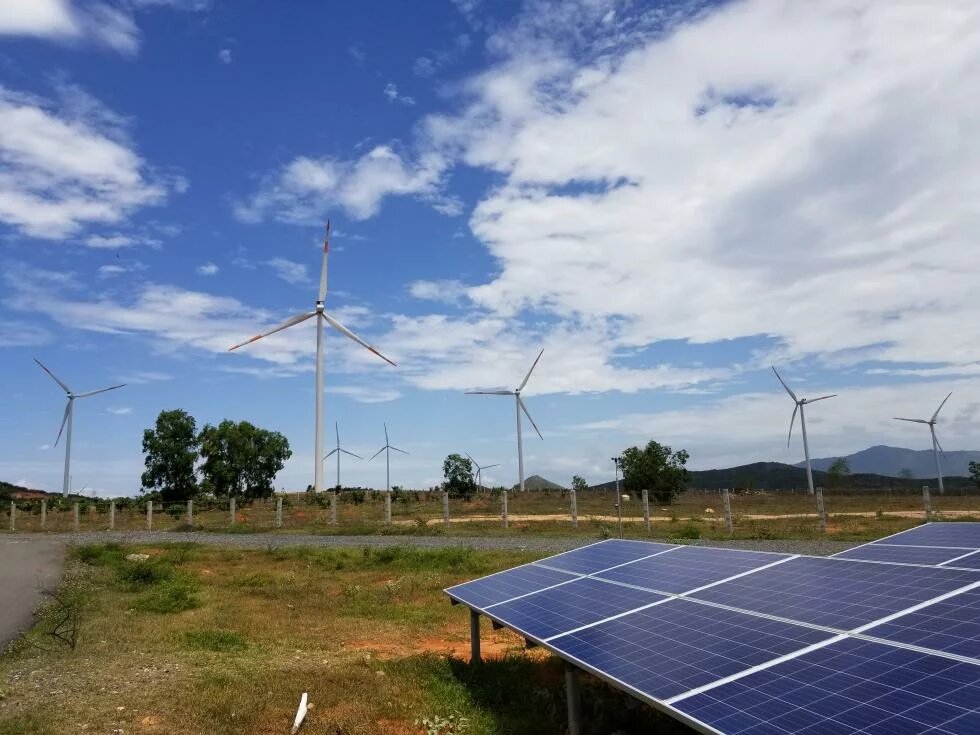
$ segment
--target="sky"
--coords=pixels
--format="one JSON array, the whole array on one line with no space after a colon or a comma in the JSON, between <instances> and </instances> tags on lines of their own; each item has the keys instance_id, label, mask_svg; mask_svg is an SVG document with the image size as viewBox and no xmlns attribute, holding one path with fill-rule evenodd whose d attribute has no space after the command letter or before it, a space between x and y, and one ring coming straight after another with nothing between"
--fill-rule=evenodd
<instances>
[{"instance_id":1,"label":"sky","mask_svg":"<svg viewBox=\"0 0 980 735\"><path fill-rule=\"evenodd\" d=\"M525 424L525 471L567 484L575 473L594 483L612 479L612 455L652 439L690 452L692 469L803 459L799 433L786 445L792 403L769 370L775 364L800 395L840 394L807 412L812 455L838 456L876 444L929 448L928 431L892 416L928 417L951 390L938 430L944 449L977 449L980 414L980 256L980 8L974 0L744 0L731 2L604 0L435 0L423 3L244 3L220 0L4 0L0 16L0 480L60 490L64 454L55 443L65 395L32 361L39 358L76 392L126 382L124 388L76 402L71 484L104 496L139 492L142 433L163 409L184 408L201 426L228 418L283 432L294 449L276 488L305 489L314 468L314 328L309 322L229 354L228 347L315 305L325 219L332 221L327 311L399 364L395 369L335 331L326 338L325 418L328 449L338 422L344 447L367 458L384 444L383 421L404 455L392 459L392 482L409 488L437 485L447 453L467 452L488 469L485 481L517 483L514 405L507 397L463 395L468 389L516 388L541 348L545 351L523 394L544 440ZM384 487L383 458L344 464L343 484Z\"/></svg>"}]
</instances>

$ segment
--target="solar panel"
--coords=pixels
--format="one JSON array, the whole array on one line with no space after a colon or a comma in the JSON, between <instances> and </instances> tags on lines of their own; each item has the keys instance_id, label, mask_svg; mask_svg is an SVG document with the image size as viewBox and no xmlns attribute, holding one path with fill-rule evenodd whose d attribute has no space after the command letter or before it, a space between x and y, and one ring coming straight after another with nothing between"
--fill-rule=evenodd
<instances>
[{"instance_id":1,"label":"solar panel","mask_svg":"<svg viewBox=\"0 0 980 735\"><path fill-rule=\"evenodd\" d=\"M980 552L975 552L971 554L954 560L947 564L947 566L962 568L967 568L976 570L980 570Z\"/></svg>"},{"instance_id":2,"label":"solar panel","mask_svg":"<svg viewBox=\"0 0 980 735\"><path fill-rule=\"evenodd\" d=\"M980 730L980 666L900 648L848 638L708 690L673 702L671 706L727 735L783 735L793 733L809 735L907 735L927 733L954 735L976 735Z\"/></svg>"},{"instance_id":3,"label":"solar panel","mask_svg":"<svg viewBox=\"0 0 980 735\"><path fill-rule=\"evenodd\" d=\"M655 556L621 566L615 569L597 574L597 578L612 580L671 593L683 593L723 579L785 559L790 559L789 555L688 546L679 548L669 553Z\"/></svg>"},{"instance_id":4,"label":"solar panel","mask_svg":"<svg viewBox=\"0 0 980 735\"><path fill-rule=\"evenodd\" d=\"M964 550L939 547L930 547L877 544L867 544L836 554L834 558L864 560L911 564L936 565L949 561L964 554Z\"/></svg>"},{"instance_id":5,"label":"solar panel","mask_svg":"<svg viewBox=\"0 0 980 735\"><path fill-rule=\"evenodd\" d=\"M666 596L587 578L584 578L511 601L489 606L485 612L506 621L508 626L535 639L540 640L635 609L659 600L666 600Z\"/></svg>"},{"instance_id":6,"label":"solar panel","mask_svg":"<svg viewBox=\"0 0 980 735\"><path fill-rule=\"evenodd\" d=\"M968 585L980 578L976 572L930 567L919 567L812 557L799 557L696 593L697 598L751 611L844 630L850 630Z\"/></svg>"},{"instance_id":7,"label":"solar panel","mask_svg":"<svg viewBox=\"0 0 980 735\"><path fill-rule=\"evenodd\" d=\"M957 547L966 549L980 549L980 523L962 522L931 522L882 539L874 543L884 543L890 545L913 545L939 547Z\"/></svg>"},{"instance_id":8,"label":"solar panel","mask_svg":"<svg viewBox=\"0 0 980 735\"><path fill-rule=\"evenodd\" d=\"M980 589L974 589L951 597L867 630L866 635L980 659Z\"/></svg>"},{"instance_id":9,"label":"solar panel","mask_svg":"<svg viewBox=\"0 0 980 735\"><path fill-rule=\"evenodd\" d=\"M827 632L679 599L674 599L664 603L549 640L548 644L562 655L613 678L629 688L661 700L831 637Z\"/></svg>"},{"instance_id":10,"label":"solar panel","mask_svg":"<svg viewBox=\"0 0 980 735\"><path fill-rule=\"evenodd\" d=\"M445 591L451 597L479 609L552 586L577 579L579 576L539 566L535 564L527 564L449 588Z\"/></svg>"},{"instance_id":11,"label":"solar panel","mask_svg":"<svg viewBox=\"0 0 980 735\"><path fill-rule=\"evenodd\" d=\"M547 566L574 573L589 574L610 568L648 556L679 548L676 545L622 540L609 540L550 557L541 562Z\"/></svg>"}]
</instances>

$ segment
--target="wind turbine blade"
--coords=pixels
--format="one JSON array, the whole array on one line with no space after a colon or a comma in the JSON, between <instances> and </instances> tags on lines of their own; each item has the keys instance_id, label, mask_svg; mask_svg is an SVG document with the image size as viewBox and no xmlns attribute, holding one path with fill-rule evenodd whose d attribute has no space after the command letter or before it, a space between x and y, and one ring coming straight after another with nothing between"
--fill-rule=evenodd
<instances>
[{"instance_id":1,"label":"wind turbine blade","mask_svg":"<svg viewBox=\"0 0 980 735\"><path fill-rule=\"evenodd\" d=\"M938 439L938 437L934 437L936 438L936 444L938 448L944 459L948 459L947 458L943 449Z\"/></svg>"},{"instance_id":2,"label":"wind turbine blade","mask_svg":"<svg viewBox=\"0 0 980 735\"><path fill-rule=\"evenodd\" d=\"M113 386L93 391L77 394L73 397L80 398L87 397L101 393L117 389L125 386L127 384L121 384Z\"/></svg>"},{"instance_id":3,"label":"wind turbine blade","mask_svg":"<svg viewBox=\"0 0 980 735\"><path fill-rule=\"evenodd\" d=\"M795 417L799 409L799 404L795 404L794 411L791 418L791 423L789 428L789 432L787 442L787 447L789 447L791 442L791 437L793 428L795 421Z\"/></svg>"},{"instance_id":4,"label":"wind turbine blade","mask_svg":"<svg viewBox=\"0 0 980 735\"><path fill-rule=\"evenodd\" d=\"M812 399L805 399L808 404L830 398L836 397L838 394L830 394L832 395L827 395Z\"/></svg>"},{"instance_id":5,"label":"wind turbine blade","mask_svg":"<svg viewBox=\"0 0 980 735\"><path fill-rule=\"evenodd\" d=\"M66 423L67 423L72 406L72 402L70 398L66 405L65 411L63 416L63 420L60 427L54 446L56 447L64 430Z\"/></svg>"},{"instance_id":6,"label":"wind turbine blade","mask_svg":"<svg viewBox=\"0 0 980 735\"><path fill-rule=\"evenodd\" d=\"M524 379L520 385L517 389L519 391L523 389L527 383L534 369L543 355L544 349L542 349L532 365Z\"/></svg>"},{"instance_id":7,"label":"wind turbine blade","mask_svg":"<svg viewBox=\"0 0 980 735\"><path fill-rule=\"evenodd\" d=\"M327 313L323 311L323 317L329 324L349 338L355 341L393 366L398 365L384 355L374 347L366 342Z\"/></svg>"},{"instance_id":8,"label":"wind turbine blade","mask_svg":"<svg viewBox=\"0 0 980 735\"><path fill-rule=\"evenodd\" d=\"M243 342L230 347L227 351L233 351L241 347L283 330L300 323L317 315L315 311L295 316L287 320L283 323L264 333L255 336Z\"/></svg>"},{"instance_id":9,"label":"wind turbine blade","mask_svg":"<svg viewBox=\"0 0 980 735\"><path fill-rule=\"evenodd\" d=\"M320 279L318 295L318 302L324 302L327 292L327 274L330 226L330 221L327 219L324 245Z\"/></svg>"},{"instance_id":10,"label":"wind turbine blade","mask_svg":"<svg viewBox=\"0 0 980 735\"><path fill-rule=\"evenodd\" d=\"M339 451L350 456L363 460L363 457L354 453L344 449L340 449Z\"/></svg>"},{"instance_id":11,"label":"wind turbine blade","mask_svg":"<svg viewBox=\"0 0 980 735\"><path fill-rule=\"evenodd\" d=\"M71 393L70 388L66 384L53 374L53 372L37 359L35 357L34 360L56 383L66 391L66 393Z\"/></svg>"},{"instance_id":12,"label":"wind turbine blade","mask_svg":"<svg viewBox=\"0 0 980 735\"><path fill-rule=\"evenodd\" d=\"M514 395L514 391L506 390L502 390L498 391L468 391L464 394L473 395L503 395L510 396Z\"/></svg>"},{"instance_id":13,"label":"wind turbine blade","mask_svg":"<svg viewBox=\"0 0 980 735\"><path fill-rule=\"evenodd\" d=\"M389 446L390 449L407 455L410 454L406 451L405 451L393 446Z\"/></svg>"},{"instance_id":14,"label":"wind turbine blade","mask_svg":"<svg viewBox=\"0 0 980 735\"><path fill-rule=\"evenodd\" d=\"M543 440L541 433L520 397L518 395L517 400L519 405L537 433L539 437Z\"/></svg>"},{"instance_id":15,"label":"wind turbine blade","mask_svg":"<svg viewBox=\"0 0 980 735\"><path fill-rule=\"evenodd\" d=\"M929 424L930 422L926 420L920 419L905 418L897 417L892 417L896 420L925 424Z\"/></svg>"},{"instance_id":16,"label":"wind turbine blade","mask_svg":"<svg viewBox=\"0 0 980 735\"><path fill-rule=\"evenodd\" d=\"M771 366L774 373L787 392L794 401L798 400L795 394L784 381L776 370L774 366Z\"/></svg>"},{"instance_id":17,"label":"wind turbine blade","mask_svg":"<svg viewBox=\"0 0 980 735\"><path fill-rule=\"evenodd\" d=\"M465 452L464 453L469 460L473 463L473 465L479 468L479 466L475 459L469 454L469 453Z\"/></svg>"},{"instance_id":18,"label":"wind turbine blade","mask_svg":"<svg viewBox=\"0 0 980 735\"><path fill-rule=\"evenodd\" d=\"M389 447L385 446L378 450L368 461L373 461L374 457L375 458L388 448Z\"/></svg>"},{"instance_id":19,"label":"wind turbine blade","mask_svg":"<svg viewBox=\"0 0 980 735\"><path fill-rule=\"evenodd\" d=\"M480 469L487 469L495 467L501 466L498 462L497 464L493 464L481 467Z\"/></svg>"},{"instance_id":20,"label":"wind turbine blade","mask_svg":"<svg viewBox=\"0 0 980 735\"><path fill-rule=\"evenodd\" d=\"M339 424L335 421L335 426L336 438L338 449L340 444L339 431Z\"/></svg>"},{"instance_id":21,"label":"wind turbine blade","mask_svg":"<svg viewBox=\"0 0 980 735\"><path fill-rule=\"evenodd\" d=\"M336 448L326 454L323 458L325 460L341 450L340 450Z\"/></svg>"},{"instance_id":22,"label":"wind turbine blade","mask_svg":"<svg viewBox=\"0 0 980 735\"><path fill-rule=\"evenodd\" d=\"M944 405L948 400L952 393L951 391L942 402L939 406L936 411L933 415L931 421L934 422L936 421L939 414Z\"/></svg>"},{"instance_id":23,"label":"wind turbine blade","mask_svg":"<svg viewBox=\"0 0 980 735\"><path fill-rule=\"evenodd\" d=\"M385 436L386 438L386 446L391 444L390 443L389 436L387 431L386 422L383 422Z\"/></svg>"}]
</instances>

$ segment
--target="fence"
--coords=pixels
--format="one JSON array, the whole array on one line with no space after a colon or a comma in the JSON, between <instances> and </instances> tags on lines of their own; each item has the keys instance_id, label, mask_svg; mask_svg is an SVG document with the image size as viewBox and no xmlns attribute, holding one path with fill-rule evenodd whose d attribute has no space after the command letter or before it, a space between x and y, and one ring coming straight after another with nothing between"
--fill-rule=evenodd
<instances>
[{"instance_id":1,"label":"fence","mask_svg":"<svg viewBox=\"0 0 980 735\"><path fill-rule=\"evenodd\" d=\"M393 532L427 532L484 533L497 528L515 532L568 530L619 535L620 524L627 535L713 535L758 536L835 531L850 523L907 519L906 526L923 518L980 517L980 493L935 495L925 487L922 491L860 492L820 489L816 495L788 491L736 492L716 490L688 490L667 505L644 493L638 498L609 491L544 491L483 493L466 500L450 497L440 491L351 492L285 495L254 501L201 499L180 503L149 503L132 500L38 500L12 502L4 511L6 518L0 527L15 531L166 531L197 530L247 532L267 530L364 533L387 529Z\"/></svg>"}]
</instances>

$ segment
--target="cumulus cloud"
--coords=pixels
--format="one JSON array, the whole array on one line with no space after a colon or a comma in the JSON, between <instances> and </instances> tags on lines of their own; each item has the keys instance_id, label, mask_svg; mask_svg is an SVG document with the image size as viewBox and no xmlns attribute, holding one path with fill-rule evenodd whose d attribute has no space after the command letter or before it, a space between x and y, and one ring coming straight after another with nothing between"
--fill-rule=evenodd
<instances>
[{"instance_id":1,"label":"cumulus cloud","mask_svg":"<svg viewBox=\"0 0 980 735\"><path fill-rule=\"evenodd\" d=\"M416 103L413 97L400 94L397 87L394 83L389 82L385 87L383 91L386 98L391 102L397 102L407 106L414 106Z\"/></svg>"},{"instance_id":2,"label":"cumulus cloud","mask_svg":"<svg viewBox=\"0 0 980 735\"><path fill-rule=\"evenodd\" d=\"M275 258L266 262L279 278L291 284L298 285L309 283L310 279L308 274L306 265L282 258Z\"/></svg>"},{"instance_id":3,"label":"cumulus cloud","mask_svg":"<svg viewBox=\"0 0 980 735\"><path fill-rule=\"evenodd\" d=\"M199 275L210 276L217 274L219 271L219 267L215 264L211 262L207 262L197 267L196 271Z\"/></svg>"}]
</instances>

